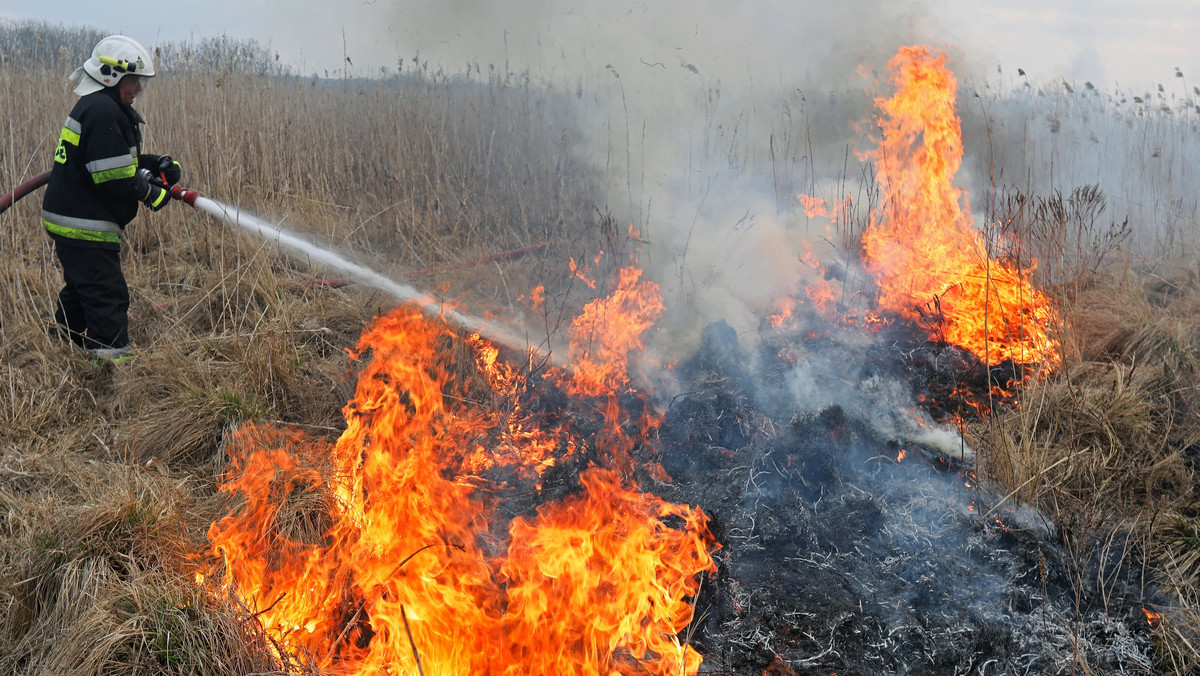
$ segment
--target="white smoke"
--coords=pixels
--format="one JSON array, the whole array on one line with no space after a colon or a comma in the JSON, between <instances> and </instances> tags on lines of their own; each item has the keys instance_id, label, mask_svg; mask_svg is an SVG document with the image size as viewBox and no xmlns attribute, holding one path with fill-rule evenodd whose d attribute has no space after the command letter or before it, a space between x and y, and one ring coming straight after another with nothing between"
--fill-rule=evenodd
<instances>
[{"instance_id":1,"label":"white smoke","mask_svg":"<svg viewBox=\"0 0 1200 676\"><path fill-rule=\"evenodd\" d=\"M799 259L806 249L833 256L838 234L807 218L796 206L797 192L818 192L833 200L867 188L855 152L864 141L878 81L886 76L886 64L901 44L931 43L950 53L956 72L983 72L965 63L946 42L926 3L873 1L868 3L814 2L697 3L674 0L605 3L528 1L503 3L459 1L446 3L408 3L395 9L392 24L409 26L412 34L439 37L440 43L421 42L419 68L427 61L454 67L464 54L486 55L477 70L530 71L575 96L586 156L607 178L605 208L641 233L645 274L662 285L667 313L651 351L681 357L694 351L706 326L723 319L738 335L749 356L758 340L759 323L780 299L796 295L815 281L815 271ZM861 359L861 351L812 356L814 363L800 363L792 379L794 405L806 411L837 403L866 415L884 436L941 450L946 455L970 460L970 452L957 434L924 420L900 383L852 381L843 359Z\"/></svg>"},{"instance_id":2,"label":"white smoke","mask_svg":"<svg viewBox=\"0 0 1200 676\"><path fill-rule=\"evenodd\" d=\"M406 3L395 8L386 26L402 25L420 46L420 60L447 66L485 59L479 67L532 72L567 91L578 92L579 116L591 162L604 170L607 181L606 207L650 242L644 246L646 270L665 290L671 342L685 352L708 322L724 318L742 335L751 334L770 302L797 290L807 269L797 261L807 235L807 222L794 211L797 188L827 182L830 172L845 172L856 125L867 117L871 102L860 67L879 73L900 44L936 39L937 31L925 4L913 2L699 3L674 0L605 3L529 1L502 3L461 1L445 3Z\"/></svg>"}]
</instances>

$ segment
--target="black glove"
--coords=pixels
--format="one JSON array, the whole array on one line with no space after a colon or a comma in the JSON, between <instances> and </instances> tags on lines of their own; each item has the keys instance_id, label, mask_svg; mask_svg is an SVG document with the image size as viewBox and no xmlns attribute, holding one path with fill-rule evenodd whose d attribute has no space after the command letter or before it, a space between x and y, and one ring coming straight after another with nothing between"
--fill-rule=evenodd
<instances>
[{"instance_id":1,"label":"black glove","mask_svg":"<svg viewBox=\"0 0 1200 676\"><path fill-rule=\"evenodd\" d=\"M146 194L140 201L153 211L157 211L163 208L171 199L169 190L160 183L159 179L152 176L150 170L146 169L142 169L138 171L138 176L143 180L146 187Z\"/></svg>"},{"instance_id":2,"label":"black glove","mask_svg":"<svg viewBox=\"0 0 1200 676\"><path fill-rule=\"evenodd\" d=\"M177 184L181 179L182 170L180 163L169 156L163 155L160 160L157 169L159 176L165 178L165 182L168 187Z\"/></svg>"}]
</instances>

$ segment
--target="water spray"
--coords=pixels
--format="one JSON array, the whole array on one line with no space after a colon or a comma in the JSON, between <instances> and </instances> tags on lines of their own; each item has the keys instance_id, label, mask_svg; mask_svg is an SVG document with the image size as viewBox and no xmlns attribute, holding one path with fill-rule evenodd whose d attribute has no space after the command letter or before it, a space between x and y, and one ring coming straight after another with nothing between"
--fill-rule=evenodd
<instances>
[{"instance_id":1,"label":"water spray","mask_svg":"<svg viewBox=\"0 0 1200 676\"><path fill-rule=\"evenodd\" d=\"M350 261L334 252L314 245L297 236L232 207L203 196L199 192L176 185L166 186L165 175L160 186L168 189L173 199L180 201L267 240L275 242L352 278L358 282L390 294L399 301L413 304L422 311L464 330L476 333L492 341L523 353L535 345L525 337L520 336L510 327L490 323L483 319L464 314L438 301L428 294L408 285L397 282L376 271ZM51 170L46 170L21 183L11 190L0 195L0 214L15 203L49 181Z\"/></svg>"},{"instance_id":2,"label":"water spray","mask_svg":"<svg viewBox=\"0 0 1200 676\"><path fill-rule=\"evenodd\" d=\"M269 241L275 242L352 278L357 282L388 293L401 302L412 304L427 314L438 317L450 324L521 352L525 351L533 344L528 339L518 335L511 328L468 315L448 307L428 294L408 285L397 282L376 271L353 262L332 251L322 248L280 228L269 224L236 208L203 196L198 192L173 185L169 189L173 198Z\"/></svg>"}]
</instances>

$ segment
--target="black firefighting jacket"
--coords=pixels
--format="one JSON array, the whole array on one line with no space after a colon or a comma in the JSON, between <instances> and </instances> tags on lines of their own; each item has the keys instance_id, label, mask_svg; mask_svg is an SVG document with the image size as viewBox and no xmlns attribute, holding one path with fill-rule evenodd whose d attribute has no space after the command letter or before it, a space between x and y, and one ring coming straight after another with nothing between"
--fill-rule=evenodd
<instances>
[{"instance_id":1,"label":"black firefighting jacket","mask_svg":"<svg viewBox=\"0 0 1200 676\"><path fill-rule=\"evenodd\" d=\"M81 97L65 121L55 153L54 163L43 203L43 223L51 238L77 245L119 250L122 230L136 215L139 201L145 200L152 192L146 177L137 175L138 168L156 168L161 156L141 154L141 125L145 122L132 107L120 100L116 86ZM166 193L159 193L158 199L166 199Z\"/></svg>"}]
</instances>

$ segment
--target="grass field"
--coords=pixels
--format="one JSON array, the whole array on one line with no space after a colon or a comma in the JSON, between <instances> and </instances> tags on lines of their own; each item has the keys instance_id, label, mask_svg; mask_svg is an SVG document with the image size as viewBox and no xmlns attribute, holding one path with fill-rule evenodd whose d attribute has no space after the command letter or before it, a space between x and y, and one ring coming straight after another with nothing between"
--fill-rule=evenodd
<instances>
[{"instance_id":1,"label":"grass field","mask_svg":"<svg viewBox=\"0 0 1200 676\"><path fill-rule=\"evenodd\" d=\"M123 265L132 290L131 335L138 357L120 368L94 366L51 338L47 331L60 274L52 246L39 225L40 192L0 215L0 642L0 673L48 674L164 673L258 674L278 671L268 640L242 607L204 595L192 581L189 562L205 548L207 528L225 508L216 488L223 436L247 419L297 425L320 437L336 438L355 382L346 355L368 319L390 308L392 298L359 285L336 289L311 283L326 273L182 205L140 215L127 231ZM184 162L184 185L298 231L365 264L479 312L515 316L548 334L587 300L566 265L608 252L600 277L639 245L618 221L636 222L647 240L667 241L633 176L615 178L596 159L569 94L524 75L491 71L447 74L416 62L408 71L368 80L325 80L293 76L254 45L217 41L164 49L164 71L136 104L149 123L146 150L170 153ZM1160 673L1198 673L1200 662L1200 510L1196 500L1200 455L1200 275L1194 251L1195 211L1175 197L1190 176L1195 106L1167 112L1066 92L983 95L990 119L963 112L969 141L990 138L1004 153L987 177L982 152L970 158L983 197L975 200L996 231L1017 236L1023 258L1039 260L1038 279L1062 308L1063 367L1020 393L1020 406L963 427L963 435L980 453L980 474L1017 502L1039 506L1059 525L1064 543L1080 562L1105 550L1104 533L1130 533L1128 552L1175 601L1156 628ZM0 190L48 168L61 122L75 101L64 78L101 34L77 29L0 24L0 65L14 53L34 54L29 68L1 67ZM773 172L777 213L793 219L792 193L818 187L798 116L820 135L823 124L842 125L815 98L771 127L772 153L740 152L695 130L720 159L746 161L745 174ZM1076 178L1046 173L1039 155L1054 139L1040 133L1020 157L1013 150L1022 116L1047 119L1046 105L1065 121L1054 134L1099 128L1119 184L1130 186L1124 197L1075 188ZM858 194L830 241L851 261L871 195L868 168L844 170L829 192ZM518 260L449 268L460 261L542 243L552 245ZM524 300L540 284L550 302L538 318ZM1152 141L1141 145L1123 140L1129 128ZM1158 147L1158 155L1131 155L1144 145ZM636 155L623 138L609 148ZM610 207L637 213L610 217Z\"/></svg>"}]
</instances>

